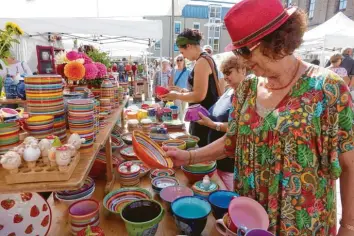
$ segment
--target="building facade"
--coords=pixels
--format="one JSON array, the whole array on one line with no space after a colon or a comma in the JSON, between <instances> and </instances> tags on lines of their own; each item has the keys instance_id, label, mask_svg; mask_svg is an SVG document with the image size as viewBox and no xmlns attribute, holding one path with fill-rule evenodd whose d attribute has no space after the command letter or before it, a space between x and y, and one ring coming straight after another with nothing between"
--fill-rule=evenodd
<instances>
[{"instance_id":1,"label":"building facade","mask_svg":"<svg viewBox=\"0 0 354 236\"><path fill-rule=\"evenodd\" d=\"M350 18L354 19L354 0L281 0L285 6L289 6L294 5L299 7L303 9L307 12L309 20L309 29L313 28L321 24L326 21L332 17L340 11L341 11Z\"/></svg>"},{"instance_id":2,"label":"building facade","mask_svg":"<svg viewBox=\"0 0 354 236\"><path fill-rule=\"evenodd\" d=\"M178 34L186 28L190 28L198 30L203 33L203 40L201 44L204 45L208 44L212 46L215 54L217 53L224 52L224 48L229 44L231 40L223 22L225 16L228 11L233 5L232 3L215 0L195 0L189 2L189 4L185 6L180 17L175 17L173 27L171 27L171 17L169 16L146 17L146 19L157 19L162 21L164 35L161 40L153 43L149 50L152 54L151 57L158 57L173 58L179 54L178 48L174 43L174 47L172 51L171 38L172 34L171 29L174 33L173 43L174 42Z\"/></svg>"}]
</instances>

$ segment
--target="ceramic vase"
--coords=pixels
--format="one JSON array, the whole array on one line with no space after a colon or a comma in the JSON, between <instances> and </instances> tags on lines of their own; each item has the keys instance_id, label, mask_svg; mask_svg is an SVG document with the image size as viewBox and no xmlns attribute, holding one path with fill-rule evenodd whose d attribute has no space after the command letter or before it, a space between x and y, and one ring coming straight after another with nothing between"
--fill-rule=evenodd
<instances>
[{"instance_id":1,"label":"ceramic vase","mask_svg":"<svg viewBox=\"0 0 354 236\"><path fill-rule=\"evenodd\" d=\"M22 77L17 85L17 88L16 93L17 91L17 96L23 100L26 100L25 85L23 78Z\"/></svg>"}]
</instances>

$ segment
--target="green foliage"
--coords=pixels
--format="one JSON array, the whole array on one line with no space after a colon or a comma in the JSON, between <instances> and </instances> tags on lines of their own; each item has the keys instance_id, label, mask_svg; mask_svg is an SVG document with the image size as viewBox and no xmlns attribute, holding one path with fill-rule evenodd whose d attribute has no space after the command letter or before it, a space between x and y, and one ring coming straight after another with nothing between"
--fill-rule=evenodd
<instances>
[{"instance_id":1,"label":"green foliage","mask_svg":"<svg viewBox=\"0 0 354 236\"><path fill-rule=\"evenodd\" d=\"M298 227L299 230L301 230L305 228L309 228L311 225L311 219L308 213L305 209L301 209L303 210L296 211L296 223Z\"/></svg>"},{"instance_id":2,"label":"green foliage","mask_svg":"<svg viewBox=\"0 0 354 236\"><path fill-rule=\"evenodd\" d=\"M99 62L103 64L108 68L112 66L111 65L110 59L108 53L100 51L96 49L93 49L87 53L90 58L95 62Z\"/></svg>"},{"instance_id":3,"label":"green foliage","mask_svg":"<svg viewBox=\"0 0 354 236\"><path fill-rule=\"evenodd\" d=\"M348 106L339 113L339 124L340 128L341 128L347 131L351 130L352 126L353 116L353 112L349 106Z\"/></svg>"},{"instance_id":4,"label":"green foliage","mask_svg":"<svg viewBox=\"0 0 354 236\"><path fill-rule=\"evenodd\" d=\"M13 38L13 37L18 35L14 29L10 27L6 27L5 30L0 30L0 57L1 59L10 57L11 56L10 49L11 48L13 44L18 44L20 43L17 39Z\"/></svg>"},{"instance_id":5,"label":"green foliage","mask_svg":"<svg viewBox=\"0 0 354 236\"><path fill-rule=\"evenodd\" d=\"M313 155L314 155L310 149L305 145L302 144L298 146L297 155L297 159L300 165L304 168L312 166L313 162Z\"/></svg>"}]
</instances>

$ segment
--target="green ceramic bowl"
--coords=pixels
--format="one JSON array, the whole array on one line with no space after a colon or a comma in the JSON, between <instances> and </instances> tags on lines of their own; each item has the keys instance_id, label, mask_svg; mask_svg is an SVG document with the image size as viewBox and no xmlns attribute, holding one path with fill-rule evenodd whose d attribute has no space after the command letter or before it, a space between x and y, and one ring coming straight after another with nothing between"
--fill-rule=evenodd
<instances>
[{"instance_id":1,"label":"green ceramic bowl","mask_svg":"<svg viewBox=\"0 0 354 236\"><path fill-rule=\"evenodd\" d=\"M186 135L178 137L179 140L182 140L186 142L186 149L192 148L195 147L200 140L200 138L196 136L189 135Z\"/></svg>"},{"instance_id":2,"label":"green ceramic bowl","mask_svg":"<svg viewBox=\"0 0 354 236\"><path fill-rule=\"evenodd\" d=\"M194 172L206 172L212 169L216 166L216 162L214 161L208 161L210 162L205 162L193 165L188 166L184 166L184 167L187 171Z\"/></svg>"}]
</instances>

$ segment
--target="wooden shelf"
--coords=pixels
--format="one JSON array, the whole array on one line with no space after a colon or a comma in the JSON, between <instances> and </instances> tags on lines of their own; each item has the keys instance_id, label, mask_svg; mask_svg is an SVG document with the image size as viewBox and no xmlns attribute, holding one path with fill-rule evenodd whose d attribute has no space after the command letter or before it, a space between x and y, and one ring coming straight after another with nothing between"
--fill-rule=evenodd
<instances>
[{"instance_id":1,"label":"wooden shelf","mask_svg":"<svg viewBox=\"0 0 354 236\"><path fill-rule=\"evenodd\" d=\"M51 195L48 201L52 211L52 224L48 235L61 235L70 236L70 223L67 210L67 206L60 202L53 200ZM101 203L100 206L100 222L99 226L104 230L106 236L118 235L123 236L128 236L123 220L118 216L112 214L107 211ZM166 211L163 219L159 225L156 236L160 236L181 235L178 231L173 217L170 211ZM102 203L105 195L104 191L105 185L105 179L95 180L95 191L92 198ZM203 236L220 236L215 227L215 219L211 213L209 214L207 224L202 234ZM141 181L139 186L149 191L153 195L153 199L162 203L162 201L158 195L152 190L151 184L151 180L147 174ZM191 187L181 170L176 170L176 177L179 181L181 185ZM215 174L211 179L221 185L221 189L225 189L222 184L220 178ZM115 190L121 187L118 181L114 185ZM161 205L166 209L164 204Z\"/></svg>"},{"instance_id":2,"label":"wooden shelf","mask_svg":"<svg viewBox=\"0 0 354 236\"><path fill-rule=\"evenodd\" d=\"M100 149L104 147L106 143L110 143L110 136L114 126L119 118L120 118L129 97L126 97L123 103L119 108L113 110L111 116L108 118L107 125L104 129L101 129L94 144L92 148L80 152L81 157L79 162L71 177L68 181L56 182L41 182L37 183L15 184L10 185L6 183L5 178L5 169L0 168L0 193L33 192L47 192L69 190L73 190L79 188L83 185L86 178L91 169L95 159ZM109 182L114 182L114 179Z\"/></svg>"}]
</instances>

